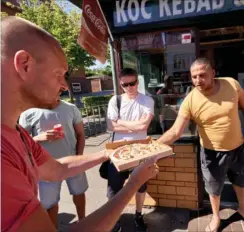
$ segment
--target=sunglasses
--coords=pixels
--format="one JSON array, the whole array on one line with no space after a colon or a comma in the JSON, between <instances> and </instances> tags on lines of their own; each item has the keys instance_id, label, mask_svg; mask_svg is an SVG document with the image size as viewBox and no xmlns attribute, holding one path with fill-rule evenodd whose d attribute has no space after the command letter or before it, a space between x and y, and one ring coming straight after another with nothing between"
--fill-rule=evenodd
<instances>
[{"instance_id":1,"label":"sunglasses","mask_svg":"<svg viewBox=\"0 0 244 232\"><path fill-rule=\"evenodd\" d=\"M135 80L135 81L127 83L121 83L121 85L124 89L125 88L129 86L131 86L131 87L136 85L137 84L137 80Z\"/></svg>"}]
</instances>

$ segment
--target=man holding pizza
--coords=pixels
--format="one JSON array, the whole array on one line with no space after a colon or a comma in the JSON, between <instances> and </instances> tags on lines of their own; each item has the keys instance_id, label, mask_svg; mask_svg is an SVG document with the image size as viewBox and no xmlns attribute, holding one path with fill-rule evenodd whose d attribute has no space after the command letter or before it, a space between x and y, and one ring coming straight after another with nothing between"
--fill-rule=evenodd
<instances>
[{"instance_id":1,"label":"man holding pizza","mask_svg":"<svg viewBox=\"0 0 244 232\"><path fill-rule=\"evenodd\" d=\"M121 71L119 78L121 86L125 93L120 96L116 96L112 97L109 103L107 112L107 121L108 129L114 132L114 141L119 140L130 140L145 139L147 136L147 129L154 115L154 100L150 97L142 94L138 92L138 82L137 73L134 69L126 68ZM107 195L109 199L113 198L116 193L122 188L126 180L129 176L129 171L125 172L118 172L113 164L111 162L108 167L108 190ZM147 231L147 227L144 221L141 213L145 198L146 190L146 183L141 186L136 195L136 206L135 221L136 231ZM116 232L122 230L119 220L112 231ZM118 105L118 97L120 103Z\"/></svg>"},{"instance_id":2,"label":"man holding pizza","mask_svg":"<svg viewBox=\"0 0 244 232\"><path fill-rule=\"evenodd\" d=\"M237 81L232 78L221 78L215 79L215 72L209 60L205 58L200 58L192 63L190 70L192 81L195 87L187 96L182 103L179 112L178 116L174 124L158 141L165 144L171 144L179 138L183 132L190 119L194 120L198 126L201 146L201 167L205 184L205 188L209 195L213 214L212 220L205 231L218 231L220 224L220 217L219 213L220 201L220 197L224 184L226 176L227 175L235 190L239 204L239 216L243 218L244 214L244 154L243 137L241 129L241 125L238 112L239 106L244 111L244 92Z\"/></svg>"}]
</instances>

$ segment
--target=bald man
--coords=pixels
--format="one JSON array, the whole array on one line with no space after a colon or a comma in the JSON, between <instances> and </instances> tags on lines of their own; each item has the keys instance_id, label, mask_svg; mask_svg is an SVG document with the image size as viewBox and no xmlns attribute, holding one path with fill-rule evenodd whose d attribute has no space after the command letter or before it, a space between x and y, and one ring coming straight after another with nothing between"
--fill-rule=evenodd
<instances>
[{"instance_id":1,"label":"bald man","mask_svg":"<svg viewBox=\"0 0 244 232\"><path fill-rule=\"evenodd\" d=\"M25 130L16 124L18 118L21 113L30 108L45 108L52 109L56 104L61 91L66 90L67 87L64 76L68 69L65 56L59 44L50 34L27 21L13 16L4 18L1 22L2 29L1 48L1 65L2 71L1 82L2 86L1 97L3 98L1 115L2 119L1 126L2 135L1 140L1 169L2 175L1 186L2 192L1 196L2 224L2 231L11 231L26 232L30 231L41 232L46 231L51 232L56 230L47 213L40 204L37 197L37 186L38 180L51 181L60 181L83 172L92 167L108 159L108 155L104 152L100 152L96 154L79 156L79 155L66 157L56 160L49 155L39 144L35 143ZM110 201L102 207L81 221L71 227L69 231L110 231L119 217L123 209L141 185L156 174L158 170L154 160L150 160L136 168L126 186Z\"/></svg>"},{"instance_id":2,"label":"bald man","mask_svg":"<svg viewBox=\"0 0 244 232\"><path fill-rule=\"evenodd\" d=\"M236 80L229 77L219 78L215 78L215 72L209 60L205 58L199 58L191 64L190 70L192 81L194 88L185 98L180 107L178 115L173 126L165 133L160 137L158 141L167 144L171 144L179 138L190 121L193 120L197 124L200 138L201 150L200 148L201 169L206 191L209 195L211 205L213 213L210 223L206 227L206 232L215 232L219 231L221 221L219 212L221 195L227 175L232 184L238 198L239 206L237 217L243 220L244 214L244 146L238 109L239 107L244 112L244 91Z\"/></svg>"}]
</instances>

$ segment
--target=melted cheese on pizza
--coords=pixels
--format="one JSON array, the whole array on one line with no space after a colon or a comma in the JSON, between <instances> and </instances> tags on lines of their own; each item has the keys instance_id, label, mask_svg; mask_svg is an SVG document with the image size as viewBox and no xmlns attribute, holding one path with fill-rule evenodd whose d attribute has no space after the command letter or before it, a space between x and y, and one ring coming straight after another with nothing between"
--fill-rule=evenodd
<instances>
[{"instance_id":1,"label":"melted cheese on pizza","mask_svg":"<svg viewBox=\"0 0 244 232\"><path fill-rule=\"evenodd\" d=\"M138 157L140 157L157 152L160 152L163 148L164 147L160 144L154 141L150 142L152 143L147 144L143 144L137 143L123 146L119 151L114 154L115 158L120 159L127 160L132 159Z\"/></svg>"}]
</instances>

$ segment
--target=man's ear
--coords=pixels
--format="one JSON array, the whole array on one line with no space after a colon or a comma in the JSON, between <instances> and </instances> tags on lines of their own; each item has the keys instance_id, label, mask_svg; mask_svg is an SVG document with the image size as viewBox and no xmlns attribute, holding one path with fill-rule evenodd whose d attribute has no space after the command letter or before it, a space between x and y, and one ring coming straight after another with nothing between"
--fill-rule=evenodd
<instances>
[{"instance_id":1,"label":"man's ear","mask_svg":"<svg viewBox=\"0 0 244 232\"><path fill-rule=\"evenodd\" d=\"M216 73L215 69L213 69L213 77L215 77Z\"/></svg>"},{"instance_id":2,"label":"man's ear","mask_svg":"<svg viewBox=\"0 0 244 232\"><path fill-rule=\"evenodd\" d=\"M14 57L14 64L16 71L23 80L27 78L27 76L30 71L31 64L33 63L32 58L29 53L23 50L16 52L15 56Z\"/></svg>"}]
</instances>

